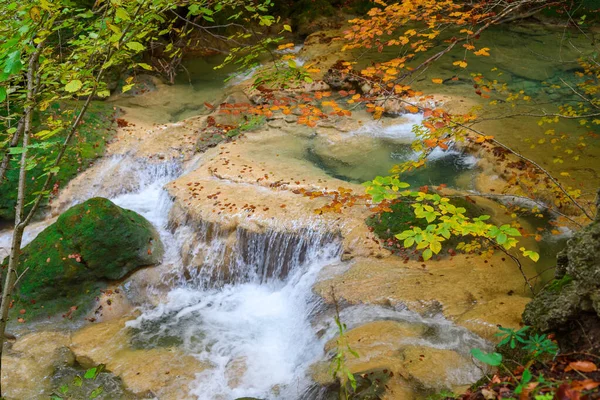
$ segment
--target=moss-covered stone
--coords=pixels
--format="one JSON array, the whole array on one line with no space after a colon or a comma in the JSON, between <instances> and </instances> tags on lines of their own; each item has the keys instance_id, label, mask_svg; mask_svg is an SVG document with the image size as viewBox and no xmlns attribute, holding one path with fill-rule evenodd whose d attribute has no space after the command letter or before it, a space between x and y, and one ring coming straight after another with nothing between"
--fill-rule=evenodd
<instances>
[{"instance_id":1,"label":"moss-covered stone","mask_svg":"<svg viewBox=\"0 0 600 400\"><path fill-rule=\"evenodd\" d=\"M523 315L523 320L538 329L543 331L563 329L583 316L595 315L596 320L600 318L600 220L597 220L575 234L573 238L568 241L567 246L557 257L556 279L539 294L527 306Z\"/></svg>"},{"instance_id":2,"label":"moss-covered stone","mask_svg":"<svg viewBox=\"0 0 600 400\"><path fill-rule=\"evenodd\" d=\"M67 312L73 305L85 310L86 300L95 297L108 280L119 280L140 267L154 265L161 260L163 249L158 233L147 220L135 212L118 207L109 200L102 198L92 198L84 203L74 206L61 215L56 222L45 229L28 245L22 251L18 269L20 273L28 269L18 285L15 299L26 311L25 316L49 315L55 312Z\"/></svg>"}]
</instances>

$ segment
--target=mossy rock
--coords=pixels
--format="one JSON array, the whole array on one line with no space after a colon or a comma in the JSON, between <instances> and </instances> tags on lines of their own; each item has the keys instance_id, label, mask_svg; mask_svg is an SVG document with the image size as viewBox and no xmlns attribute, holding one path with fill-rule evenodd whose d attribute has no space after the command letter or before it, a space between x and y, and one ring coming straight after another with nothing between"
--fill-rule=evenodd
<instances>
[{"instance_id":1,"label":"mossy rock","mask_svg":"<svg viewBox=\"0 0 600 400\"><path fill-rule=\"evenodd\" d=\"M600 220L596 220L578 232L567 242L567 246L557 257L557 267L554 281L541 292L527 305L523 314L523 321L541 331L561 330L578 320L584 315L592 315L600 324Z\"/></svg>"},{"instance_id":2,"label":"mossy rock","mask_svg":"<svg viewBox=\"0 0 600 400\"><path fill-rule=\"evenodd\" d=\"M371 216L367 219L366 223L380 239L386 240L405 230L410 229L411 226L417 226L423 228L427 225L423 219L420 220L416 218L413 209L409 204L402 202L397 202L390 205L390 211L385 211Z\"/></svg>"},{"instance_id":3,"label":"mossy rock","mask_svg":"<svg viewBox=\"0 0 600 400\"><path fill-rule=\"evenodd\" d=\"M105 198L92 198L84 203L74 206L61 215L56 222L45 229L29 244L22 251L18 272L27 271L19 283L15 296L18 306L26 310L25 316L30 318L41 314L48 315L58 312L66 312L73 306L77 306L80 312L89 309L90 300L99 294L99 289L105 286L108 281L122 279L128 274L141 267L155 265L161 261L163 250L159 235L151 224L142 216L132 211L121 208ZM5 258L4 265L9 261Z\"/></svg>"}]
</instances>

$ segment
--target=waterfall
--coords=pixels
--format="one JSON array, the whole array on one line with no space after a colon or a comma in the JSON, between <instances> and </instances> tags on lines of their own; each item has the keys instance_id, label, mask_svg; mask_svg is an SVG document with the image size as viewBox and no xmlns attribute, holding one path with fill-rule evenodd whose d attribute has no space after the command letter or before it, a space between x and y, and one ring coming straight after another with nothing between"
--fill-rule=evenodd
<instances>
[{"instance_id":1,"label":"waterfall","mask_svg":"<svg viewBox=\"0 0 600 400\"><path fill-rule=\"evenodd\" d=\"M321 271L328 266L344 268L340 234L317 224L309 228L282 230L271 229L255 231L239 227L233 228L215 222L186 220L175 224L173 216L173 201L163 187L186 172L178 160L140 160L126 154L103 159L92 172L70 186L63 202L56 206L58 210L95 196L108 197L119 206L136 211L150 221L157 229L165 246L164 279L170 289L158 305L142 304L139 317L126 323L131 335L130 345L139 348L147 348L176 346L199 360L206 367L196 373L196 380L190 385L190 394L199 399L231 399L250 396L263 399L318 399L322 390L314 385L310 375L310 366L331 356L325 353L325 343L337 335L331 309L312 291ZM485 347L484 342L463 328L459 328L442 318L426 319L413 312L376 307L358 306L342 310L342 319L350 329L375 320L389 319L430 326L430 337L413 339L419 345L454 350L467 356L469 347ZM459 371L475 382L480 371ZM402 137L409 131L390 128L388 133ZM192 168L200 160L192 160L188 165ZM40 227L30 230L33 237ZM7 237L3 233L0 243Z\"/></svg>"},{"instance_id":2,"label":"waterfall","mask_svg":"<svg viewBox=\"0 0 600 400\"><path fill-rule=\"evenodd\" d=\"M293 234L278 232L253 233L238 229L234 234L236 241L228 262L221 256L227 252L222 233L209 224L203 224L200 237L205 238L208 257L195 276L188 275L169 293L165 302L154 308L148 308L137 320L127 323L135 332L133 340L142 346L151 346L162 341L178 343L187 353L192 354L209 367L198 374L191 393L201 399L231 399L247 396L262 398L294 399L299 397L312 384L308 374L309 366L323 358L324 337L319 338L310 321L321 301L311 291L321 269L326 265L339 261L341 248L336 236L315 231L304 231ZM184 236L191 232L189 227L183 227Z\"/></svg>"}]
</instances>

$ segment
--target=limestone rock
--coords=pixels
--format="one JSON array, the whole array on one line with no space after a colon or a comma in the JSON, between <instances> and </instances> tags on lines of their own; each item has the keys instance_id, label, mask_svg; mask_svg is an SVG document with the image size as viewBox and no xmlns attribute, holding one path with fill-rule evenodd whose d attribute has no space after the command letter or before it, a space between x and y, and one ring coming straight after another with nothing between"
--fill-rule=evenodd
<instances>
[{"instance_id":1,"label":"limestone rock","mask_svg":"<svg viewBox=\"0 0 600 400\"><path fill-rule=\"evenodd\" d=\"M122 379L124 386L134 394L145 396L152 395L161 399L172 400L191 399L189 392L189 383L195 379L195 374L201 371L207 367L193 357L176 348L168 347L160 347L148 349L132 348L130 344L130 334L124 323L130 318L123 318L116 320L90 325L74 334L71 347L79 363L85 367L91 367L102 363L106 365L106 369Z\"/></svg>"},{"instance_id":2,"label":"limestone rock","mask_svg":"<svg viewBox=\"0 0 600 400\"><path fill-rule=\"evenodd\" d=\"M478 377L477 368L472 362L454 351L421 346L410 346L401 350L401 359L400 366L404 376L414 383L417 387L426 390L435 390L450 389L457 386L467 385L473 382Z\"/></svg>"},{"instance_id":3,"label":"limestone rock","mask_svg":"<svg viewBox=\"0 0 600 400\"><path fill-rule=\"evenodd\" d=\"M350 262L350 267L343 273L330 273L326 267L322 273L323 279L315 284L313 290L327 301L331 301L331 285L339 300L351 304L369 304L408 309L425 316L440 314L454 322L489 340L498 340L494 335L498 325L515 328L519 326L521 314L528 300L522 278L512 263L503 261L501 255L495 255L487 261L478 256L459 254L453 257L446 257L437 262L433 261L426 264L413 260L406 261L394 256L379 259L369 258L356 258Z\"/></svg>"},{"instance_id":4,"label":"limestone rock","mask_svg":"<svg viewBox=\"0 0 600 400\"><path fill-rule=\"evenodd\" d=\"M25 335L16 341L10 350L3 355L2 384L4 397L8 400L33 399L48 399L52 388L52 375L57 367L56 362L62 357L60 352L70 344L70 337L67 333L44 331Z\"/></svg>"},{"instance_id":5,"label":"limestone rock","mask_svg":"<svg viewBox=\"0 0 600 400\"><path fill-rule=\"evenodd\" d=\"M306 158L308 141L304 134L294 135L278 129L265 128L232 142L222 144L205 152L199 165L193 170L168 184L166 188L175 201L169 218L172 227L188 226L193 230L188 242L199 244L196 248L184 248L182 258L193 276L195 269L202 269L206 266L217 266L216 274L228 280L230 267L239 258L249 261L249 257L263 257L267 275L286 267L279 264L273 254L281 254L286 260L290 257L303 257L303 250L296 254L290 250L297 244L304 249L307 240L341 239L345 259L360 256L383 256L389 253L380 247L363 221L371 214L366 207L356 207L344 214L329 213L317 214L315 210L329 203L329 198L310 198L301 194L301 190L312 191L338 190L341 186L363 194L364 187L333 178ZM265 247L267 235L276 250Z\"/></svg>"}]
</instances>

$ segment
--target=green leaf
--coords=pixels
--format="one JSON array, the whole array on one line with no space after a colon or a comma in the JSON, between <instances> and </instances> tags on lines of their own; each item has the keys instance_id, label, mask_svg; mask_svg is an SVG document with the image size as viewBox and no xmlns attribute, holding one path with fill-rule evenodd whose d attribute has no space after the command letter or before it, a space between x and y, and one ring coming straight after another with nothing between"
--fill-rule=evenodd
<instances>
[{"instance_id":1,"label":"green leaf","mask_svg":"<svg viewBox=\"0 0 600 400\"><path fill-rule=\"evenodd\" d=\"M83 383L83 379L79 375L75 377L73 381L73 385L77 387L81 387Z\"/></svg>"},{"instance_id":2,"label":"green leaf","mask_svg":"<svg viewBox=\"0 0 600 400\"><path fill-rule=\"evenodd\" d=\"M497 243L501 245L505 244L508 238L506 234L504 233L499 233L496 238Z\"/></svg>"},{"instance_id":3,"label":"green leaf","mask_svg":"<svg viewBox=\"0 0 600 400\"><path fill-rule=\"evenodd\" d=\"M136 84L127 84L129 85L124 85L122 89L122 93L124 93L132 89L135 85Z\"/></svg>"},{"instance_id":4,"label":"green leaf","mask_svg":"<svg viewBox=\"0 0 600 400\"><path fill-rule=\"evenodd\" d=\"M504 233L511 236L521 236L521 234L518 229L514 228L510 227L512 228L504 229Z\"/></svg>"},{"instance_id":5,"label":"green leaf","mask_svg":"<svg viewBox=\"0 0 600 400\"><path fill-rule=\"evenodd\" d=\"M16 74L20 72L23 66L21 59L21 53L19 49L9 54L4 64L3 72L10 75Z\"/></svg>"},{"instance_id":6,"label":"green leaf","mask_svg":"<svg viewBox=\"0 0 600 400\"><path fill-rule=\"evenodd\" d=\"M130 19L130 17L127 11L123 8L117 8L116 12L116 16L122 20L127 21L131 20Z\"/></svg>"},{"instance_id":7,"label":"green leaf","mask_svg":"<svg viewBox=\"0 0 600 400\"><path fill-rule=\"evenodd\" d=\"M23 147L12 147L7 150L9 150L9 154L13 155L22 154L25 150L25 148Z\"/></svg>"},{"instance_id":8,"label":"green leaf","mask_svg":"<svg viewBox=\"0 0 600 400\"><path fill-rule=\"evenodd\" d=\"M7 95L7 92L5 87L0 86L0 102L2 102L6 99Z\"/></svg>"},{"instance_id":9,"label":"green leaf","mask_svg":"<svg viewBox=\"0 0 600 400\"><path fill-rule=\"evenodd\" d=\"M354 390L356 390L357 385L356 380L353 374L348 370L346 372L352 388Z\"/></svg>"},{"instance_id":10,"label":"green leaf","mask_svg":"<svg viewBox=\"0 0 600 400\"><path fill-rule=\"evenodd\" d=\"M429 260L432 256L433 254L431 249L429 248L427 248L427 249L423 251L423 259L425 260Z\"/></svg>"},{"instance_id":11,"label":"green leaf","mask_svg":"<svg viewBox=\"0 0 600 400\"><path fill-rule=\"evenodd\" d=\"M88 369L85 373L84 378L87 379L96 379L99 374L99 373L103 371L105 367L104 364L100 364L96 367L95 367Z\"/></svg>"},{"instance_id":12,"label":"green leaf","mask_svg":"<svg viewBox=\"0 0 600 400\"><path fill-rule=\"evenodd\" d=\"M98 368L94 367L89 369L85 372L84 378L87 379L93 379L95 376L97 369Z\"/></svg>"},{"instance_id":13,"label":"green leaf","mask_svg":"<svg viewBox=\"0 0 600 400\"><path fill-rule=\"evenodd\" d=\"M146 70L153 70L153 67L148 64L144 63L139 63L136 65Z\"/></svg>"},{"instance_id":14,"label":"green leaf","mask_svg":"<svg viewBox=\"0 0 600 400\"><path fill-rule=\"evenodd\" d=\"M145 46L142 44L138 42L130 42L126 43L126 46L132 50L140 52L141 51L145 50Z\"/></svg>"},{"instance_id":15,"label":"green leaf","mask_svg":"<svg viewBox=\"0 0 600 400\"><path fill-rule=\"evenodd\" d=\"M83 84L81 81L76 79L71 81L65 86L65 90L70 93L72 93L76 92L82 88Z\"/></svg>"},{"instance_id":16,"label":"green leaf","mask_svg":"<svg viewBox=\"0 0 600 400\"><path fill-rule=\"evenodd\" d=\"M102 387L98 387L91 392L89 397L90 399L94 399L101 395L103 393L103 389Z\"/></svg>"},{"instance_id":17,"label":"green leaf","mask_svg":"<svg viewBox=\"0 0 600 400\"><path fill-rule=\"evenodd\" d=\"M482 362L489 365L493 366L497 366L501 365L502 361L502 355L498 353L494 352L490 353L485 353L479 349L475 348L470 350L473 357Z\"/></svg>"},{"instance_id":18,"label":"green leaf","mask_svg":"<svg viewBox=\"0 0 600 400\"><path fill-rule=\"evenodd\" d=\"M292 32L292 30L291 26L287 25L284 25L283 27L285 31Z\"/></svg>"}]
</instances>

